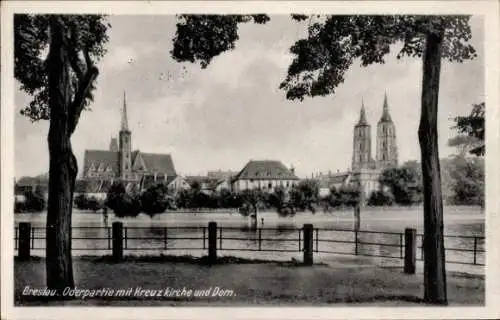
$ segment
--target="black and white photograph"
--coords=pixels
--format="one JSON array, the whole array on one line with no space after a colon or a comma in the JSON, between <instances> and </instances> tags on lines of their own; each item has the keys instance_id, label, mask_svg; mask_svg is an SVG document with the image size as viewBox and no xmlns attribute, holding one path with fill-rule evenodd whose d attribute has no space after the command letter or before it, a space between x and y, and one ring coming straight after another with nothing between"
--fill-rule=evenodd
<instances>
[{"instance_id":1,"label":"black and white photograph","mask_svg":"<svg viewBox=\"0 0 500 320\"><path fill-rule=\"evenodd\" d=\"M472 318L500 316L495 276L499 253L494 244L498 209L498 170L495 166L498 146L498 3L494 1L459 1L469 8L427 1L388 11L390 2L311 2L288 6L283 2L205 2L205 6L157 1L118 3L102 1L36 4L8 0L2 4L2 275L10 279L2 285L2 319L45 318L58 306L70 315L73 307L88 307L94 318L130 318L146 317L153 308L125 310L106 307L170 307L163 313L191 310L191 318L219 317L211 309L221 308L252 319L299 317L291 307L301 307L301 319L320 314L326 318L398 318L419 316L405 308L418 308L421 318L432 317ZM388 312L385 316L370 312L355 313L366 308ZM245 308L259 308L245 315Z\"/></svg>"}]
</instances>

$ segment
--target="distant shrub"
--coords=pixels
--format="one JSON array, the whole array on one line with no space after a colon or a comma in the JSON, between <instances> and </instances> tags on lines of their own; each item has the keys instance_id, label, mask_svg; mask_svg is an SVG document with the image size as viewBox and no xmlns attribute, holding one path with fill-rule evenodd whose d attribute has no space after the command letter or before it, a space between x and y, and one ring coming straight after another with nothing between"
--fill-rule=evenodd
<instances>
[{"instance_id":1,"label":"distant shrub","mask_svg":"<svg viewBox=\"0 0 500 320\"><path fill-rule=\"evenodd\" d=\"M166 186L162 184L158 184L150 187L142 193L140 197L141 209L142 211L150 216L164 212L168 209L174 207L173 198L168 194L168 190Z\"/></svg>"},{"instance_id":2,"label":"distant shrub","mask_svg":"<svg viewBox=\"0 0 500 320\"><path fill-rule=\"evenodd\" d=\"M360 191L357 187L353 186L343 186L337 190L335 187L331 187L330 194L323 199L324 207L330 208L331 207L355 207L359 203L360 199Z\"/></svg>"},{"instance_id":3,"label":"distant shrub","mask_svg":"<svg viewBox=\"0 0 500 320\"><path fill-rule=\"evenodd\" d=\"M140 197L136 195L131 195L126 192L125 187L122 183L114 183L110 188L108 192L106 202L106 206L114 211L116 217L134 217L138 216L141 211Z\"/></svg>"},{"instance_id":4,"label":"distant shrub","mask_svg":"<svg viewBox=\"0 0 500 320\"><path fill-rule=\"evenodd\" d=\"M74 202L77 209L84 210L91 210L95 212L103 208L104 207L103 203L102 203L94 197L87 197L86 195L82 194L75 197Z\"/></svg>"},{"instance_id":5,"label":"distant shrub","mask_svg":"<svg viewBox=\"0 0 500 320\"><path fill-rule=\"evenodd\" d=\"M46 201L43 192L39 189L35 189L35 191L31 190L24 192L25 201L16 201L14 207L14 212L18 213L25 212L40 212L46 209Z\"/></svg>"},{"instance_id":6,"label":"distant shrub","mask_svg":"<svg viewBox=\"0 0 500 320\"><path fill-rule=\"evenodd\" d=\"M367 204L370 206L390 206L394 204L394 197L390 192L380 191L375 191L371 193L371 194Z\"/></svg>"}]
</instances>

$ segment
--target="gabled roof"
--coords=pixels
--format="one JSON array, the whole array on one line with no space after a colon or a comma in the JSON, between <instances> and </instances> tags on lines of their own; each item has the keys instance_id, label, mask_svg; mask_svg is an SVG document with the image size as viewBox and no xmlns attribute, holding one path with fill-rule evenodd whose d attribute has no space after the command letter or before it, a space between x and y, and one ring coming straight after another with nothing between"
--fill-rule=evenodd
<instances>
[{"instance_id":1,"label":"gabled roof","mask_svg":"<svg viewBox=\"0 0 500 320\"><path fill-rule=\"evenodd\" d=\"M20 179L16 181L16 185L21 186L28 186L43 185L47 185L48 183L48 179L46 179L38 177L21 177Z\"/></svg>"},{"instance_id":2,"label":"gabled roof","mask_svg":"<svg viewBox=\"0 0 500 320\"><path fill-rule=\"evenodd\" d=\"M106 167L111 167L113 171L118 172L119 153L105 150L85 150L84 159L84 172L87 172L89 168L92 164L97 167L103 163Z\"/></svg>"},{"instance_id":3,"label":"gabled roof","mask_svg":"<svg viewBox=\"0 0 500 320\"><path fill-rule=\"evenodd\" d=\"M343 173L345 174L340 174L332 175L329 179L329 183L332 184L344 183L349 177L351 175L348 173Z\"/></svg>"},{"instance_id":4,"label":"gabled roof","mask_svg":"<svg viewBox=\"0 0 500 320\"><path fill-rule=\"evenodd\" d=\"M171 156L172 155L166 154L140 153L140 154L145 163L147 171L152 172L159 172L164 173L168 176L177 176Z\"/></svg>"},{"instance_id":5,"label":"gabled roof","mask_svg":"<svg viewBox=\"0 0 500 320\"><path fill-rule=\"evenodd\" d=\"M207 173L207 177L221 180L224 179L228 179L237 174L237 172L229 171L225 171L219 170L217 171L208 171Z\"/></svg>"},{"instance_id":6,"label":"gabled roof","mask_svg":"<svg viewBox=\"0 0 500 320\"><path fill-rule=\"evenodd\" d=\"M282 163L280 161L270 160L253 160L248 162L244 168L235 176L234 180L298 180L298 177Z\"/></svg>"},{"instance_id":7,"label":"gabled roof","mask_svg":"<svg viewBox=\"0 0 500 320\"><path fill-rule=\"evenodd\" d=\"M137 160L142 159L146 167L146 171L151 172L165 173L168 176L176 176L175 170L171 155L167 154L163 154L143 153L135 149L131 154L133 164ZM103 165L105 169L109 167L115 172L119 172L119 153L105 150L86 150L84 157L84 173L92 166L98 167Z\"/></svg>"}]
</instances>

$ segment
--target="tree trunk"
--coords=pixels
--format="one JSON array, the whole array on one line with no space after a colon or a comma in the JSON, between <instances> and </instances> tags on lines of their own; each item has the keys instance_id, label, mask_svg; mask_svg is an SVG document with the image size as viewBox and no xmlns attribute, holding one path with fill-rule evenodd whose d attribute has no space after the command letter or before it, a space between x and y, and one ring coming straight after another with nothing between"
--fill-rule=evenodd
<instances>
[{"instance_id":1,"label":"tree trunk","mask_svg":"<svg viewBox=\"0 0 500 320\"><path fill-rule=\"evenodd\" d=\"M423 239L424 261L424 301L435 304L447 304L447 296L443 228L443 210L438 143L437 121L442 42L443 34L429 33L426 40L426 46L423 59L423 71L421 113L420 123L418 133L421 153L424 199L424 234Z\"/></svg>"},{"instance_id":2,"label":"tree trunk","mask_svg":"<svg viewBox=\"0 0 500 320\"><path fill-rule=\"evenodd\" d=\"M50 162L49 175L49 188L46 233L46 279L48 288L57 290L60 299L63 290L68 287L74 289L74 282L72 266L71 245L71 219L73 194L77 172L77 166L76 159L72 151L70 138L71 134L70 127L69 111L71 99L71 89L68 57L64 47L63 31L58 17L53 16L51 20L51 39L49 51L48 71L50 114L50 124L48 140Z\"/></svg>"}]
</instances>

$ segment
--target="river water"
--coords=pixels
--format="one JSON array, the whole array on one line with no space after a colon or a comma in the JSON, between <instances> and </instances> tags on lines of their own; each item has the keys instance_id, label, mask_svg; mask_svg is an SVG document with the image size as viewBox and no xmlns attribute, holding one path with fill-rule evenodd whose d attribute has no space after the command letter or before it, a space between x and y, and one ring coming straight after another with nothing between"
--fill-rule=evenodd
<instances>
[{"instance_id":1,"label":"river water","mask_svg":"<svg viewBox=\"0 0 500 320\"><path fill-rule=\"evenodd\" d=\"M300 248L300 233L297 229L306 224L313 224L314 228L319 228L314 235L315 260L330 262L340 261L340 257L352 257L355 252L364 258L363 262L387 265L402 265L401 257L403 252L399 246L404 240L403 235L405 228L415 228L418 234L423 234L423 207L391 207L389 208L364 208L361 213L360 231L356 235L353 231L354 225L353 212L348 210L326 213L320 212L313 214L309 212L298 213L293 217L280 217L274 212L258 212L258 226L262 231L249 229L249 219L236 212L169 212L151 218L142 214L135 218L119 219L110 214L108 227L115 221L122 221L127 230L126 254L141 255L177 254L175 255L189 254L199 256L206 254L206 244L203 240L203 227L207 227L209 222L214 221L222 228L223 236L222 243L218 238L218 248L222 248L221 255L231 255L250 258L279 260L302 259ZM444 231L447 262L459 271L483 273L483 267L464 264L474 262L474 253L459 251L454 249L484 250L485 216L484 211L478 207L460 206L445 206L444 211ZM105 226L102 214L75 210L73 214L73 255L102 255L111 253L109 237L111 229ZM45 231L46 212L15 214L15 224L22 222L30 222L35 229L35 237L43 239ZM44 256L45 241L42 239L35 239L33 255ZM475 259L476 264L484 264L485 256L484 252L476 252ZM421 236L417 236L417 247L421 247ZM417 248L417 259L421 259L422 251ZM359 241L357 248L353 242L357 235ZM372 255L384 256L393 258L368 257ZM164 233L168 233L166 242Z\"/></svg>"}]
</instances>

